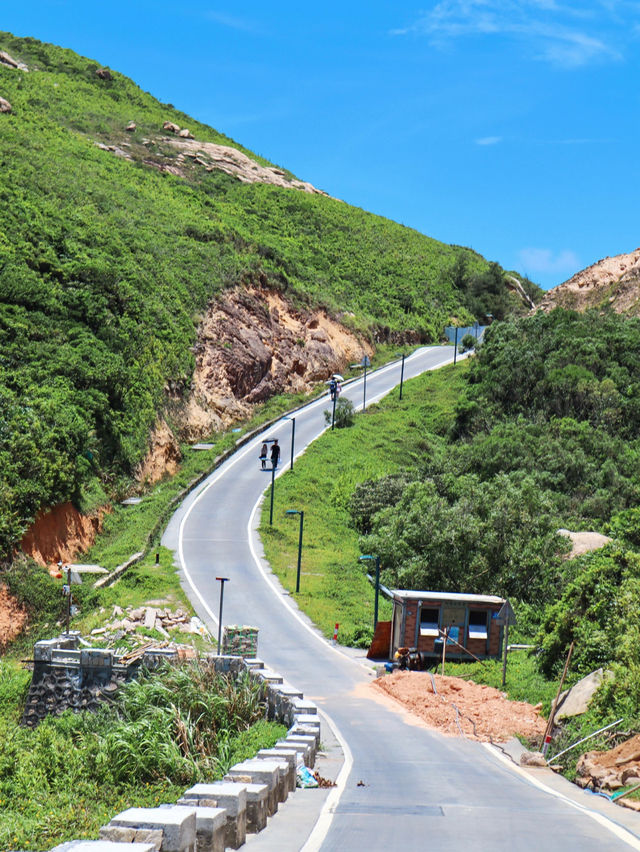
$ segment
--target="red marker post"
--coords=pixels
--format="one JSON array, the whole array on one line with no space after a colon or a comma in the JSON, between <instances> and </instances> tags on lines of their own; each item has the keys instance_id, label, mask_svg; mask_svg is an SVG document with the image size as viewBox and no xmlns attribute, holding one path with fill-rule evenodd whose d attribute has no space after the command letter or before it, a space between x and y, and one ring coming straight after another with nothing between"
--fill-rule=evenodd
<instances>
[{"instance_id":1,"label":"red marker post","mask_svg":"<svg viewBox=\"0 0 640 852\"><path fill-rule=\"evenodd\" d=\"M339 623L336 623L335 626L332 641L334 645L337 643L337 639L339 626Z\"/></svg>"}]
</instances>

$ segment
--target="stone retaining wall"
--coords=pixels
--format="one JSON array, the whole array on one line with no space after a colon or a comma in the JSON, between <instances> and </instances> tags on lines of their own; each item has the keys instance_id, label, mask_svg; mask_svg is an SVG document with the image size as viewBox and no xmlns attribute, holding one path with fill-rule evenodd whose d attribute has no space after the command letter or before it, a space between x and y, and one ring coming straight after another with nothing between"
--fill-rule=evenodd
<instances>
[{"instance_id":1,"label":"stone retaining wall","mask_svg":"<svg viewBox=\"0 0 640 852\"><path fill-rule=\"evenodd\" d=\"M277 812L279 806L295 788L296 767L301 763L313 768L320 741L321 722L315 706L278 674L266 668L260 659L209 655L217 672L239 674L244 671L262 685L268 719L288 725L288 735L272 749L261 750L254 759L231 766L223 781L199 784L185 791L177 803L153 808L131 808L115 816L100 832L100 841L77 840L57 846L52 852L166 852L222 852L226 849L236 849L244 845L247 834L258 833ZM96 671L104 668L104 677L109 670L111 684L116 663L109 668L106 659L103 666L95 666ZM53 669L56 657L46 661Z\"/></svg>"}]
</instances>

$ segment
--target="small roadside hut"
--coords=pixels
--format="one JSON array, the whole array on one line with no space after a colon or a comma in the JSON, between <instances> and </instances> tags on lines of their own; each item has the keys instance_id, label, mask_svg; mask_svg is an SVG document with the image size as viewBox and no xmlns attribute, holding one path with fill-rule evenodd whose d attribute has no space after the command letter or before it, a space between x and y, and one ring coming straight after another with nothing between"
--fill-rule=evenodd
<instances>
[{"instance_id":1,"label":"small roadside hut","mask_svg":"<svg viewBox=\"0 0 640 852\"><path fill-rule=\"evenodd\" d=\"M445 632L448 637L446 654L448 659L470 660L470 655L466 651L481 659L498 657L502 654L503 628L498 614L507 601L499 596L439 592L403 590L384 590L394 605L390 627L389 656L391 660L399 647L416 648L423 658L438 658L442 651L441 641L433 647L437 640L441 640Z\"/></svg>"}]
</instances>

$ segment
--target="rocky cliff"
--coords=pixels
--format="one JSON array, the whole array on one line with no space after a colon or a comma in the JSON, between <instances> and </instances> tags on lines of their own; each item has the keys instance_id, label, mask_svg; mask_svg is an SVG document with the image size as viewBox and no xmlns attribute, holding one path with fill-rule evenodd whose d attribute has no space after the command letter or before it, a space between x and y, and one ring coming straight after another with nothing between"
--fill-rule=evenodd
<instances>
[{"instance_id":1,"label":"rocky cliff","mask_svg":"<svg viewBox=\"0 0 640 852\"><path fill-rule=\"evenodd\" d=\"M307 392L317 383L325 380L334 372L342 371L349 362L373 354L372 346L322 310L308 310L296 307L280 293L272 290L239 288L227 292L211 304L199 328L195 352L196 363L191 389L184 408L179 408L178 420L183 439L196 440L249 416L254 406L277 394Z\"/></svg>"},{"instance_id":2,"label":"rocky cliff","mask_svg":"<svg viewBox=\"0 0 640 852\"><path fill-rule=\"evenodd\" d=\"M537 309L549 311L556 307L582 311L592 308L610 308L616 312L636 316L640 315L640 247L631 253L605 258L577 273L569 279L547 293Z\"/></svg>"}]
</instances>

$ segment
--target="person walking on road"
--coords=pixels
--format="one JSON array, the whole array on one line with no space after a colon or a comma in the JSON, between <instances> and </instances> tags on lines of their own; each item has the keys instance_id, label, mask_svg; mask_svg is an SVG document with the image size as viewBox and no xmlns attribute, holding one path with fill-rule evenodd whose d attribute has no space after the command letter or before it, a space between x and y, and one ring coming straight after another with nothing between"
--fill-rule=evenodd
<instances>
[{"instance_id":1,"label":"person walking on road","mask_svg":"<svg viewBox=\"0 0 640 852\"><path fill-rule=\"evenodd\" d=\"M280 447L278 443L278 439L274 439L271 450L270 459L271 457L272 466L275 470L277 467L280 455Z\"/></svg>"},{"instance_id":2,"label":"person walking on road","mask_svg":"<svg viewBox=\"0 0 640 852\"><path fill-rule=\"evenodd\" d=\"M261 448L259 457L261 462L261 468L264 470L266 467L266 461L268 453L268 448L266 442L264 442Z\"/></svg>"}]
</instances>

